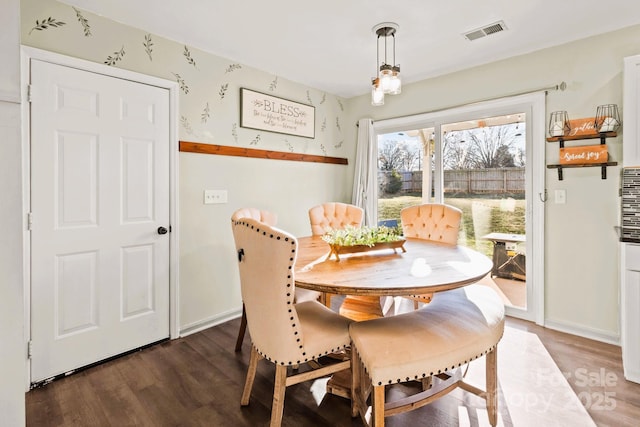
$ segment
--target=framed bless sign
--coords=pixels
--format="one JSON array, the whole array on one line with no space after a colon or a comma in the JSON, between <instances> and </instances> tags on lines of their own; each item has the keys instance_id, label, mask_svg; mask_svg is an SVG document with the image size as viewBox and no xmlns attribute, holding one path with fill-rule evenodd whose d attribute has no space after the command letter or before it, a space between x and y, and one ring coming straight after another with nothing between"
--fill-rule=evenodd
<instances>
[{"instance_id":1,"label":"framed bless sign","mask_svg":"<svg viewBox=\"0 0 640 427\"><path fill-rule=\"evenodd\" d=\"M310 138L315 138L315 107L250 90L245 88L240 88L240 127L280 133Z\"/></svg>"}]
</instances>

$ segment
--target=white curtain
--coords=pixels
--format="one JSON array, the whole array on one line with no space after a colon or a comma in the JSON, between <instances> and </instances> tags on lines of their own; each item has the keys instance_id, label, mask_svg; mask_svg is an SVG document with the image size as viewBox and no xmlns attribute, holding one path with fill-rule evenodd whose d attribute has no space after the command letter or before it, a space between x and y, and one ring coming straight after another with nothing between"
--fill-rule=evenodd
<instances>
[{"instance_id":1,"label":"white curtain","mask_svg":"<svg viewBox=\"0 0 640 427\"><path fill-rule=\"evenodd\" d=\"M374 138L373 124L373 120L367 118L359 120L358 125L358 132L357 147L355 163L355 171L352 200L352 204L360 207L364 209L364 225L375 226L377 218L377 142Z\"/></svg>"}]
</instances>

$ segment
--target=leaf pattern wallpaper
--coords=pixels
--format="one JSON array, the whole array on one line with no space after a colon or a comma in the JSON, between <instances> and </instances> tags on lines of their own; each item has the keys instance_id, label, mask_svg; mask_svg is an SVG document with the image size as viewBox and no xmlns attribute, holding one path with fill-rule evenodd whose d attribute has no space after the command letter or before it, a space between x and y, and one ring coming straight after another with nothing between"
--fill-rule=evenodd
<instances>
[{"instance_id":1,"label":"leaf pattern wallpaper","mask_svg":"<svg viewBox=\"0 0 640 427\"><path fill-rule=\"evenodd\" d=\"M29 34L31 34L34 30L39 31L45 30L49 28L57 28L67 24L52 17L45 18L41 21L35 20L35 26L30 30Z\"/></svg>"},{"instance_id":2,"label":"leaf pattern wallpaper","mask_svg":"<svg viewBox=\"0 0 640 427\"><path fill-rule=\"evenodd\" d=\"M43 0L21 0L22 44L174 81L179 86L179 138L204 143L239 146L257 146L262 149L329 156L346 157L342 125L344 111L343 100L335 96L197 49L136 28L127 26L62 3ZM316 110L315 138L306 138L239 127L240 91L243 87L313 106Z\"/></svg>"},{"instance_id":3,"label":"leaf pattern wallpaper","mask_svg":"<svg viewBox=\"0 0 640 427\"><path fill-rule=\"evenodd\" d=\"M153 59L152 55L153 49L152 35L147 33L144 37L143 47L144 46L145 47L145 51L148 56L149 60L152 61Z\"/></svg>"},{"instance_id":4,"label":"leaf pattern wallpaper","mask_svg":"<svg viewBox=\"0 0 640 427\"><path fill-rule=\"evenodd\" d=\"M107 65L111 66L115 65L118 61L121 61L125 54L124 46L122 46L120 50L113 53L113 55L109 55L105 61L103 62Z\"/></svg>"},{"instance_id":5,"label":"leaf pattern wallpaper","mask_svg":"<svg viewBox=\"0 0 640 427\"><path fill-rule=\"evenodd\" d=\"M184 46L184 51L183 55L184 55L186 59L188 64L192 65L197 68L195 60L191 57L191 53L187 46Z\"/></svg>"},{"instance_id":6,"label":"leaf pattern wallpaper","mask_svg":"<svg viewBox=\"0 0 640 427\"><path fill-rule=\"evenodd\" d=\"M207 102L203 110L201 117L202 123L206 123L210 117L210 110L209 103Z\"/></svg>"},{"instance_id":7,"label":"leaf pattern wallpaper","mask_svg":"<svg viewBox=\"0 0 640 427\"><path fill-rule=\"evenodd\" d=\"M278 82L278 80L277 75L271 82L269 86L269 90L273 92L274 91L276 90Z\"/></svg>"}]
</instances>

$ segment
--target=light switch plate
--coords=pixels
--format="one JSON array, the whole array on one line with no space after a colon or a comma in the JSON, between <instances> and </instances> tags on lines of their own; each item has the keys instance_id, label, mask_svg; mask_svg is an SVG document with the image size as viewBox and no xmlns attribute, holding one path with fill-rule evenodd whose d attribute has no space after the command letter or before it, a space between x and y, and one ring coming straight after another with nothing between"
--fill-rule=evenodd
<instances>
[{"instance_id":1,"label":"light switch plate","mask_svg":"<svg viewBox=\"0 0 640 427\"><path fill-rule=\"evenodd\" d=\"M566 202L566 190L562 189L556 189L554 195L555 203L558 204L565 204Z\"/></svg>"},{"instance_id":2,"label":"light switch plate","mask_svg":"<svg viewBox=\"0 0 640 427\"><path fill-rule=\"evenodd\" d=\"M203 199L204 204L223 204L228 202L227 190L205 190L204 193L204 201Z\"/></svg>"}]
</instances>

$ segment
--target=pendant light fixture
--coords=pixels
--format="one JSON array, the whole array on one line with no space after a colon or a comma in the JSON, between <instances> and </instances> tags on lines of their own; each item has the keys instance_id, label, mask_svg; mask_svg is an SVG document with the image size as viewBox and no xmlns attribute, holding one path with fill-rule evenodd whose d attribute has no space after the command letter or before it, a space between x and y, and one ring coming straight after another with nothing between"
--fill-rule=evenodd
<instances>
[{"instance_id":1,"label":"pendant light fixture","mask_svg":"<svg viewBox=\"0 0 640 427\"><path fill-rule=\"evenodd\" d=\"M395 35L399 27L398 24L390 22L383 22L373 27L373 32L377 35L376 48L376 56L377 60L376 67L376 71L377 77L372 78L372 105L376 106L384 104L384 98L385 94L395 95L401 93L401 87L400 66L395 61ZM389 58L392 62L387 62ZM382 63L380 62L382 57Z\"/></svg>"}]
</instances>

